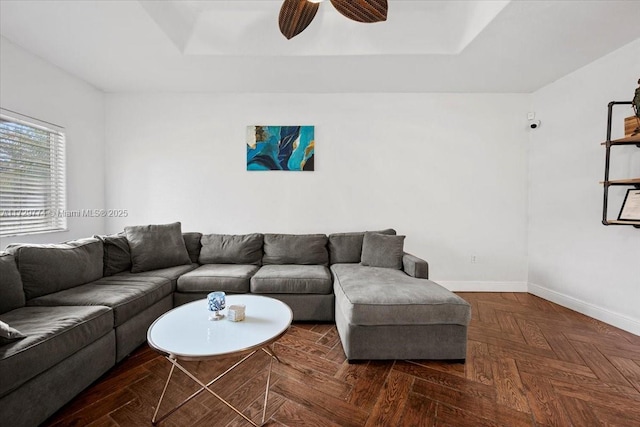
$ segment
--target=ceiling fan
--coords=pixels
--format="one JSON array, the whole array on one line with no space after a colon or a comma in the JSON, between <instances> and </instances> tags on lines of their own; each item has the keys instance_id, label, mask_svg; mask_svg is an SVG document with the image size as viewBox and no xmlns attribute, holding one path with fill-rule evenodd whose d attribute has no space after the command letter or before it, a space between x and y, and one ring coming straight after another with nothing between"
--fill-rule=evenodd
<instances>
[{"instance_id":1,"label":"ceiling fan","mask_svg":"<svg viewBox=\"0 0 640 427\"><path fill-rule=\"evenodd\" d=\"M315 16L319 7L319 3L325 0L284 0L279 15L279 25L282 33L287 39L291 39L303 31L311 22ZM343 15L352 20L359 22L368 23L380 22L386 20L388 7L387 0L330 0L334 7Z\"/></svg>"}]
</instances>

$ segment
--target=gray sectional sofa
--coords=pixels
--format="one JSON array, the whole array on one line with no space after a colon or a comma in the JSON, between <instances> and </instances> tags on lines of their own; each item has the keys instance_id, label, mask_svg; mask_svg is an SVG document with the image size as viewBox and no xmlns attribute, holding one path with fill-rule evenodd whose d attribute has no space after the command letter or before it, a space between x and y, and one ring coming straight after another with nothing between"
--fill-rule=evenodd
<instances>
[{"instance_id":1,"label":"gray sectional sofa","mask_svg":"<svg viewBox=\"0 0 640 427\"><path fill-rule=\"evenodd\" d=\"M159 316L173 307L200 298L215 290L230 293L255 293L280 299L291 307L296 321L335 321L347 359L465 359L467 327L470 319L470 306L462 299L428 279L428 263L403 251L403 236L397 236L393 229L374 232L297 235L275 234L223 235L182 233L180 223L174 224L128 227L120 234L83 239L55 245L14 244L0 254L0 425L31 426L39 424L145 341L147 328Z\"/></svg>"}]
</instances>

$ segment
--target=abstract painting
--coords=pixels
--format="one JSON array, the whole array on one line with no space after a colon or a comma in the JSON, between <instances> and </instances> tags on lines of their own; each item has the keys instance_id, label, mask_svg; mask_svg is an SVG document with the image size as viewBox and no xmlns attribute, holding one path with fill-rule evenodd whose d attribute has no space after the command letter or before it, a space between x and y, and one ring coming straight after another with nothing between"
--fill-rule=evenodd
<instances>
[{"instance_id":1,"label":"abstract painting","mask_svg":"<svg viewBox=\"0 0 640 427\"><path fill-rule=\"evenodd\" d=\"M280 170L285 171L314 171L314 126L247 126L247 170L252 171Z\"/></svg>"}]
</instances>

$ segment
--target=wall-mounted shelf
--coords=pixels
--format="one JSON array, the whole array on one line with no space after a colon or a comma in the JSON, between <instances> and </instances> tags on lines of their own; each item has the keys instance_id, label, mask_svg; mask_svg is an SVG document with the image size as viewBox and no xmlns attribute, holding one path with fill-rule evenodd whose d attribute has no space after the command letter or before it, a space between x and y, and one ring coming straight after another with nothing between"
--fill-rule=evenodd
<instances>
[{"instance_id":1,"label":"wall-mounted shelf","mask_svg":"<svg viewBox=\"0 0 640 427\"><path fill-rule=\"evenodd\" d=\"M631 101L614 102L608 103L607 140L600 144L606 147L605 169L604 174L604 180L599 183L603 185L604 192L603 199L603 204L602 223L605 225L631 225L640 229L640 221L624 221L608 219L608 208L609 188L612 186L624 186L640 188L640 177L631 177L623 179L609 180L611 148L617 146L625 146L634 145L640 149L640 135L629 136L611 141L612 112L614 105L632 105Z\"/></svg>"}]
</instances>

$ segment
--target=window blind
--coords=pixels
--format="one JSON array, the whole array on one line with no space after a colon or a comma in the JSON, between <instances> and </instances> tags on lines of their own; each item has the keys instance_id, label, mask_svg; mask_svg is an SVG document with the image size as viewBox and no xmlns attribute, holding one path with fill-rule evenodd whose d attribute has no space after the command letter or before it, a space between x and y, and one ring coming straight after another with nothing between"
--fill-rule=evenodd
<instances>
[{"instance_id":1,"label":"window blind","mask_svg":"<svg viewBox=\"0 0 640 427\"><path fill-rule=\"evenodd\" d=\"M65 210L66 206L65 141L64 129L57 126L2 109L0 113L0 236L17 235L66 230Z\"/></svg>"}]
</instances>

